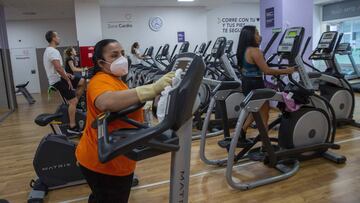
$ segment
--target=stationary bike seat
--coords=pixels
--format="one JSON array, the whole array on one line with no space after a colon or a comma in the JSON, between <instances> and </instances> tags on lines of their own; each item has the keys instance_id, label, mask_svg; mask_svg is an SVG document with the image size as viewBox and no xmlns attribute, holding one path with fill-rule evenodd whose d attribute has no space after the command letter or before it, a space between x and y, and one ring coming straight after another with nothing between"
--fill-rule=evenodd
<instances>
[{"instance_id":1,"label":"stationary bike seat","mask_svg":"<svg viewBox=\"0 0 360 203\"><path fill-rule=\"evenodd\" d=\"M42 114L36 117L35 122L37 125L41 126L45 126L47 125L54 120L62 117L64 115L61 113L57 113L53 114Z\"/></svg>"},{"instance_id":2,"label":"stationary bike seat","mask_svg":"<svg viewBox=\"0 0 360 203\"><path fill-rule=\"evenodd\" d=\"M29 81L27 81L27 82L22 84L16 85L16 88L22 88L26 87L29 83Z\"/></svg>"}]
</instances>

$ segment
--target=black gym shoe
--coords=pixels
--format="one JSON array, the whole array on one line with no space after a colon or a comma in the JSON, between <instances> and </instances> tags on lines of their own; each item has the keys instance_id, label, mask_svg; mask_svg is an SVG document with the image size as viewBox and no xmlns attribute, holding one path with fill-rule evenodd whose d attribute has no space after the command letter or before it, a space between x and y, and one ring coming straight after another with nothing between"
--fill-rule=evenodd
<instances>
[{"instance_id":1,"label":"black gym shoe","mask_svg":"<svg viewBox=\"0 0 360 203\"><path fill-rule=\"evenodd\" d=\"M249 146L253 143L251 142L253 141L246 139L246 133L242 128L239 139L237 143L237 148L244 148ZM231 137L227 137L222 140L218 141L218 145L222 148L226 148L226 149L230 148L230 146L232 139Z\"/></svg>"},{"instance_id":2,"label":"black gym shoe","mask_svg":"<svg viewBox=\"0 0 360 203\"><path fill-rule=\"evenodd\" d=\"M76 127L70 128L67 129L67 133L71 136L77 136L82 134L81 130L77 127L79 126L74 126Z\"/></svg>"}]
</instances>

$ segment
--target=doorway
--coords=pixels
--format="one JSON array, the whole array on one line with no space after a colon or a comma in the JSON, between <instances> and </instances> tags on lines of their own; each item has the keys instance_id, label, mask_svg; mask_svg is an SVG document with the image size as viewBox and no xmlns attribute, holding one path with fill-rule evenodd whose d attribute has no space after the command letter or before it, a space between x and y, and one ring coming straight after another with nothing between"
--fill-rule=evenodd
<instances>
[{"instance_id":1,"label":"doorway","mask_svg":"<svg viewBox=\"0 0 360 203\"><path fill-rule=\"evenodd\" d=\"M27 87L26 87L30 93L40 93L40 88L38 68L36 57L36 49L34 48L14 48L10 50L12 68L14 80L14 86L21 84L27 83L29 80L29 83Z\"/></svg>"}]
</instances>

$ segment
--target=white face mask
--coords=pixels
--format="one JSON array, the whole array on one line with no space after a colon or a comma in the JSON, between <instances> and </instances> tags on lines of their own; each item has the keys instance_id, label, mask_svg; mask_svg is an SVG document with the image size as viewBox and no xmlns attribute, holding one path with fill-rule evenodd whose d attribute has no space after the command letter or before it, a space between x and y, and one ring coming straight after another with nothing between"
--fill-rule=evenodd
<instances>
[{"instance_id":1,"label":"white face mask","mask_svg":"<svg viewBox=\"0 0 360 203\"><path fill-rule=\"evenodd\" d=\"M110 65L110 70L112 74L118 77L121 77L128 74L128 59L123 56L121 56L111 63L104 61Z\"/></svg>"}]
</instances>

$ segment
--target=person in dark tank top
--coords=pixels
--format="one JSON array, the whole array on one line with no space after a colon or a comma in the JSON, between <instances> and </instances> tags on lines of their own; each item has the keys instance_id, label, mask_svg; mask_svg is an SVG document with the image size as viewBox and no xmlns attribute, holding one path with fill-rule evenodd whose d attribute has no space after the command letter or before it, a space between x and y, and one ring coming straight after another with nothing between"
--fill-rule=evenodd
<instances>
[{"instance_id":1,"label":"person in dark tank top","mask_svg":"<svg viewBox=\"0 0 360 203\"><path fill-rule=\"evenodd\" d=\"M75 75L73 74L78 73L81 75L83 68L79 67L79 63L77 59L76 58L77 53L75 49L73 47L69 47L64 51L65 65L65 71L70 74Z\"/></svg>"},{"instance_id":2,"label":"person in dark tank top","mask_svg":"<svg viewBox=\"0 0 360 203\"><path fill-rule=\"evenodd\" d=\"M82 72L86 70L87 68L88 67L83 68L79 67L79 64L77 60L76 59L77 52L76 51L73 47L69 47L64 51L65 61L65 72L69 74L73 75L72 81L74 88L77 88L76 95L77 95L79 99L83 94L85 90L87 84L86 83L86 79L84 78L82 78Z\"/></svg>"},{"instance_id":3,"label":"person in dark tank top","mask_svg":"<svg viewBox=\"0 0 360 203\"><path fill-rule=\"evenodd\" d=\"M255 26L244 26L240 33L237 51L237 58L241 74L242 74L242 87L244 95L247 96L252 90L265 88L264 81L263 79L264 75L276 75L291 74L295 71L295 67L291 67L284 69L270 69L265 60L264 56L262 52L259 48L261 41L261 37L258 30ZM269 113L270 107L268 102L260 109L260 113L265 126L268 126ZM241 132L240 140L245 140L246 135L246 131L251 124L252 124L254 120L251 114L250 115L245 122L245 123Z\"/></svg>"}]
</instances>

